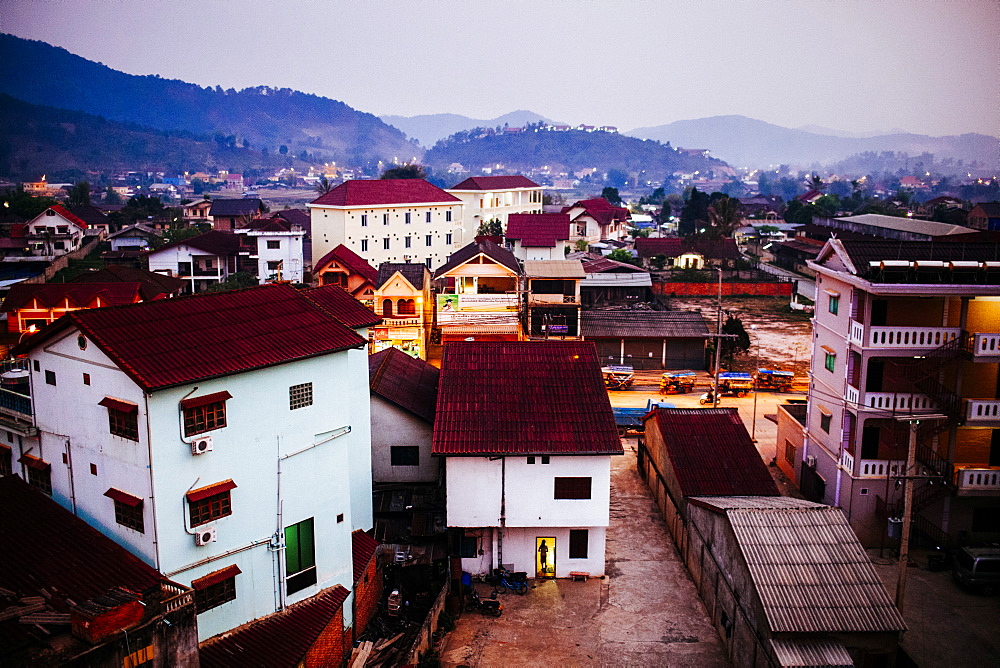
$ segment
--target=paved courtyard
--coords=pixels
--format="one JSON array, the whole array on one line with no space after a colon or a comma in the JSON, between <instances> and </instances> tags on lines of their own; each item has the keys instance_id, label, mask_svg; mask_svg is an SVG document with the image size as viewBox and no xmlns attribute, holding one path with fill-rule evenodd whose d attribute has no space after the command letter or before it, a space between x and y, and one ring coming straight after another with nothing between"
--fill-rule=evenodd
<instances>
[{"instance_id":1,"label":"paved courtyard","mask_svg":"<svg viewBox=\"0 0 1000 668\"><path fill-rule=\"evenodd\" d=\"M489 618L467 610L447 638L440 656L443 666L501 666L546 665L569 666L665 666L709 668L727 665L719 638L646 488L635 471L636 440L624 439L625 456L612 458L611 522L607 538L607 578L578 582L562 580L537 581L525 596L508 593L500 596L505 611L500 619ZM479 584L480 595L488 595L489 586Z\"/></svg>"}]
</instances>

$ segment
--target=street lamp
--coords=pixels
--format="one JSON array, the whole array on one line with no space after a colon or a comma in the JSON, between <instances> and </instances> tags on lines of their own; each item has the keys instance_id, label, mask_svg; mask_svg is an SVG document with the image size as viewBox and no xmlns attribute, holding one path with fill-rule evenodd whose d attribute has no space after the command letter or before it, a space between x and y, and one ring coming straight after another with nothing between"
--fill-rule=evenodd
<instances>
[{"instance_id":1,"label":"street lamp","mask_svg":"<svg viewBox=\"0 0 1000 668\"><path fill-rule=\"evenodd\" d=\"M752 430L751 434L752 438L752 442L756 443L755 431L757 412L757 393L758 395L757 379L755 374L754 379L754 398L752 424ZM751 330L754 334L756 343L756 355L755 370L759 370L759 365L760 361L759 356L759 334L757 331L757 325L751 325Z\"/></svg>"}]
</instances>

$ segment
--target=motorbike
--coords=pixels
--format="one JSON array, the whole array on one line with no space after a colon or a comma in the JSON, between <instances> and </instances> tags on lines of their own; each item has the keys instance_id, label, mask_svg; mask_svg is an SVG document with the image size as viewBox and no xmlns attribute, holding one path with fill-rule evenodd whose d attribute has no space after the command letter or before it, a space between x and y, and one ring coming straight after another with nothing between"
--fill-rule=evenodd
<instances>
[{"instance_id":1,"label":"motorbike","mask_svg":"<svg viewBox=\"0 0 1000 668\"><path fill-rule=\"evenodd\" d=\"M511 572L504 568L496 568L493 572L490 582L498 593L505 593L508 588L520 595L526 594L528 590L527 577L527 572Z\"/></svg>"},{"instance_id":2,"label":"motorbike","mask_svg":"<svg viewBox=\"0 0 1000 668\"><path fill-rule=\"evenodd\" d=\"M701 395L699 399L699 405L706 405L716 403L714 402L713 393L710 391Z\"/></svg>"},{"instance_id":3,"label":"motorbike","mask_svg":"<svg viewBox=\"0 0 1000 668\"><path fill-rule=\"evenodd\" d=\"M499 618L502 614L503 606L496 598L497 594L496 590L493 591L489 599L481 599L476 589L472 587L470 595L470 602L475 609L484 614Z\"/></svg>"}]
</instances>

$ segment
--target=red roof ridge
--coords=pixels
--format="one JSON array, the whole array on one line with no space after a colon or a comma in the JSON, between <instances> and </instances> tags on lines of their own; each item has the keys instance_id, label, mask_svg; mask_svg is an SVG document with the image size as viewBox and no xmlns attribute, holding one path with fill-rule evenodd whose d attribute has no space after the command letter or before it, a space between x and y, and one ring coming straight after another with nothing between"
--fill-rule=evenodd
<instances>
[{"instance_id":1,"label":"red roof ridge","mask_svg":"<svg viewBox=\"0 0 1000 668\"><path fill-rule=\"evenodd\" d=\"M87 229L88 225L87 223L64 207L58 204L54 204L48 208L55 211L65 218L69 220L83 229Z\"/></svg>"},{"instance_id":2,"label":"red roof ridge","mask_svg":"<svg viewBox=\"0 0 1000 668\"><path fill-rule=\"evenodd\" d=\"M325 194L312 201L309 205L318 206L370 206L400 204L439 203L461 203L460 199L423 179L378 179L374 180L356 179L343 182Z\"/></svg>"}]
</instances>

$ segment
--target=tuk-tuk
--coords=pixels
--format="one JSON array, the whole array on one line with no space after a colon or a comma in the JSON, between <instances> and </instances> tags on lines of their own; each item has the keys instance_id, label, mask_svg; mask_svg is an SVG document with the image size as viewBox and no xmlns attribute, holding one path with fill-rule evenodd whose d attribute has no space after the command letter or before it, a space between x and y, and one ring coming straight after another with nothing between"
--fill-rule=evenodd
<instances>
[{"instance_id":1,"label":"tuk-tuk","mask_svg":"<svg viewBox=\"0 0 1000 668\"><path fill-rule=\"evenodd\" d=\"M621 390L627 389L632 385L634 377L634 370L632 366L614 365L601 368L605 386L607 389Z\"/></svg>"},{"instance_id":2,"label":"tuk-tuk","mask_svg":"<svg viewBox=\"0 0 1000 668\"><path fill-rule=\"evenodd\" d=\"M663 373L661 379L658 392L662 395L675 394L685 394L693 390L696 377L696 372L689 370L669 372Z\"/></svg>"},{"instance_id":3,"label":"tuk-tuk","mask_svg":"<svg viewBox=\"0 0 1000 668\"><path fill-rule=\"evenodd\" d=\"M774 370L763 368L758 368L755 380L757 389L770 390L774 390L782 392L787 392L791 390L794 379L794 373L789 371Z\"/></svg>"},{"instance_id":4,"label":"tuk-tuk","mask_svg":"<svg viewBox=\"0 0 1000 668\"><path fill-rule=\"evenodd\" d=\"M736 372L721 372L718 376L718 387L720 396L727 395L739 397L745 396L753 391L754 383L753 378L750 373Z\"/></svg>"}]
</instances>

